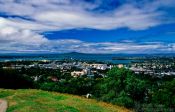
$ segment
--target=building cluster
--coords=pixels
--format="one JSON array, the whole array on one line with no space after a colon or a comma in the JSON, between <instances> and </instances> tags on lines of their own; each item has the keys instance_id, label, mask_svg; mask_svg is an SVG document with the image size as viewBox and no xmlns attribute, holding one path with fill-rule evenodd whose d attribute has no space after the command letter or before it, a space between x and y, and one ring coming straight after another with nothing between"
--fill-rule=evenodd
<instances>
[{"instance_id":1,"label":"building cluster","mask_svg":"<svg viewBox=\"0 0 175 112\"><path fill-rule=\"evenodd\" d=\"M82 61L75 60L59 61L52 61L46 60L31 62L31 64L24 64L20 63L16 64L14 63L7 66L3 66L4 69L21 69L23 68L28 69L32 68L49 69L59 69L62 74L66 74L67 73L71 75L73 77L81 77L86 75L88 77L92 78L95 76L105 77L106 75L106 71L109 70L114 67L123 68L123 67L135 72L135 74L140 74L151 75L159 77L161 77L169 75L175 75L175 60L156 59L152 60L148 59L146 60L145 60L137 62L133 62L127 65L128 66L121 64L109 64L96 62Z\"/></svg>"},{"instance_id":2,"label":"building cluster","mask_svg":"<svg viewBox=\"0 0 175 112\"><path fill-rule=\"evenodd\" d=\"M171 75L175 75L175 62L171 61L172 62L166 62L166 64L164 60L164 62L161 62L157 60L158 61L146 61L134 63L130 64L130 65L129 69L133 71L137 74L141 74L152 75L159 77L161 77L169 75L169 76Z\"/></svg>"},{"instance_id":3,"label":"building cluster","mask_svg":"<svg viewBox=\"0 0 175 112\"><path fill-rule=\"evenodd\" d=\"M81 62L83 61L51 61L41 60L43 61L33 62L33 63L28 65L22 64L12 64L9 66L5 66L2 68L7 69L21 69L23 68L28 69L32 68L49 69L59 69L63 74L68 73L70 73L72 77L80 77L86 75L88 77L92 78L96 75L103 77L105 77L106 73L105 75L106 72L102 72L108 70L115 66L118 66L120 68L124 66L121 64L117 65L111 64L99 63L95 62L91 63L85 61Z\"/></svg>"}]
</instances>

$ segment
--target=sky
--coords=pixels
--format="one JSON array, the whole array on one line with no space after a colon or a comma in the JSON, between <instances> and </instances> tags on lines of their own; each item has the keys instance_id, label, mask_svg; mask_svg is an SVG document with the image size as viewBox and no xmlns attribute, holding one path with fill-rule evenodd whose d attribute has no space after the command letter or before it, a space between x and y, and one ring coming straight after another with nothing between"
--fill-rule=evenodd
<instances>
[{"instance_id":1,"label":"sky","mask_svg":"<svg viewBox=\"0 0 175 112\"><path fill-rule=\"evenodd\" d=\"M65 53L69 52L92 53L134 53L138 54L171 53L175 53L175 0L0 0L0 53Z\"/></svg>"}]
</instances>

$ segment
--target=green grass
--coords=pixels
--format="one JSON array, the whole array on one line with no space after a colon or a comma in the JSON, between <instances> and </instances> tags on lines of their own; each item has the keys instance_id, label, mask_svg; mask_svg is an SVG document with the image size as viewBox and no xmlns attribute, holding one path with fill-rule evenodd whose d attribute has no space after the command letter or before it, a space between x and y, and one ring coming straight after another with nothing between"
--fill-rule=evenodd
<instances>
[{"instance_id":1,"label":"green grass","mask_svg":"<svg viewBox=\"0 0 175 112\"><path fill-rule=\"evenodd\" d=\"M0 99L4 99L8 101L8 107L9 105L7 112L129 112L129 110L125 109L125 108L114 105L109 104L107 103L101 102L95 101L97 100L88 99L78 96L66 94L62 94L54 92L47 92L47 91L27 89L13 90L0 89Z\"/></svg>"}]
</instances>

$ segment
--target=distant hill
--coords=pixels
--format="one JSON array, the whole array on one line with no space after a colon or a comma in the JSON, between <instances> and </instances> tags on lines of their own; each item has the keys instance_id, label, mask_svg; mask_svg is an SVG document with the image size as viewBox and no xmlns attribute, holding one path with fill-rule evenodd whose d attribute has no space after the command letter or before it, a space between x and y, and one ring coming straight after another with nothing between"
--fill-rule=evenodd
<instances>
[{"instance_id":1,"label":"distant hill","mask_svg":"<svg viewBox=\"0 0 175 112\"><path fill-rule=\"evenodd\" d=\"M5 99L8 101L9 106L7 112L130 112L128 109L114 105L108 104L109 103L100 102L91 99L87 99L83 97L66 94L62 94L53 92L48 92L40 90L24 89L26 90L12 90L0 89L0 98Z\"/></svg>"},{"instance_id":2,"label":"distant hill","mask_svg":"<svg viewBox=\"0 0 175 112\"><path fill-rule=\"evenodd\" d=\"M74 52L71 52L67 53L61 53L64 54L84 54L86 53Z\"/></svg>"}]
</instances>

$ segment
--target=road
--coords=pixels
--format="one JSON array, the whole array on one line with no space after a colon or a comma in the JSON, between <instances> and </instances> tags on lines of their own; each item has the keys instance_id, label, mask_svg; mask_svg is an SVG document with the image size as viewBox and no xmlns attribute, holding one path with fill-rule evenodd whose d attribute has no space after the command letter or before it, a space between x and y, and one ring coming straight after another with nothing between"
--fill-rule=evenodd
<instances>
[{"instance_id":1,"label":"road","mask_svg":"<svg viewBox=\"0 0 175 112\"><path fill-rule=\"evenodd\" d=\"M3 100L0 99L0 112L6 112L7 106L7 101Z\"/></svg>"}]
</instances>

